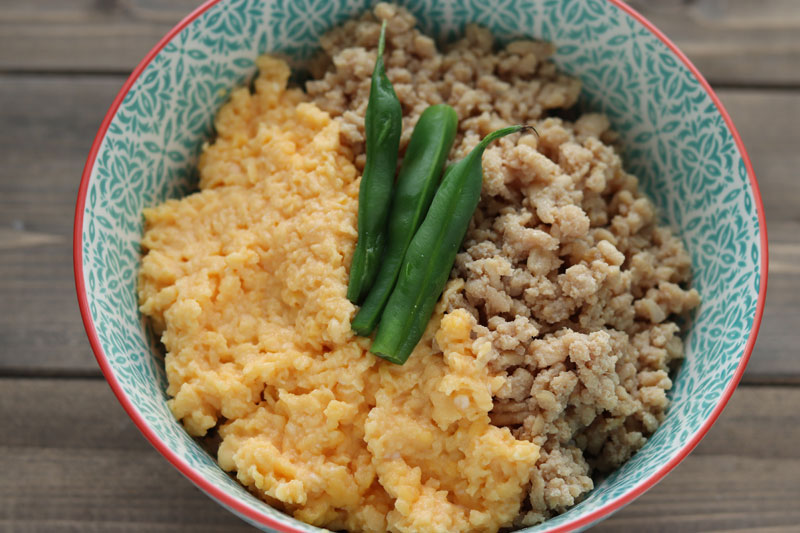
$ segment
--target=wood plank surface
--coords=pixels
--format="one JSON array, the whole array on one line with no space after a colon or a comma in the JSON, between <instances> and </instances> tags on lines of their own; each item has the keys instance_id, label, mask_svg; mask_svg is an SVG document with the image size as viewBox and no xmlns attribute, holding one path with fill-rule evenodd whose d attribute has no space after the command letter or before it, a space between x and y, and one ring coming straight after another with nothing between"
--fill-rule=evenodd
<instances>
[{"instance_id":1,"label":"wood plank surface","mask_svg":"<svg viewBox=\"0 0 800 533\"><path fill-rule=\"evenodd\" d=\"M151 0L5 0L0 15L0 71L58 71L129 72L170 28L201 3L197 0L174 0L167 2ZM800 85L800 17L795 0L630 0L630 4L674 40L712 82L732 84Z\"/></svg>"},{"instance_id":2,"label":"wood plank surface","mask_svg":"<svg viewBox=\"0 0 800 533\"><path fill-rule=\"evenodd\" d=\"M0 71L105 72L128 73L160 39L178 22L201 4L202 0L171 0L167 2L156 0L38 0L33 2L26 0L4 0L0 16Z\"/></svg>"},{"instance_id":3,"label":"wood plank surface","mask_svg":"<svg viewBox=\"0 0 800 533\"><path fill-rule=\"evenodd\" d=\"M77 308L72 271L72 224L76 197L82 169L94 136L104 114L123 81L123 77L73 76L1 76L0 83L0 153L4 164L0 165L0 294L2 298L0 309L0 370L28 371L32 369L83 373L98 372L88 345Z\"/></svg>"},{"instance_id":4,"label":"wood plank surface","mask_svg":"<svg viewBox=\"0 0 800 533\"><path fill-rule=\"evenodd\" d=\"M212 532L253 530L202 494L150 446L124 412L106 383L100 379L18 379L0 379L0 417L4 422L4 430L0 435L0 521L0 532L170 532L181 526L186 531Z\"/></svg>"},{"instance_id":5,"label":"wood plank surface","mask_svg":"<svg viewBox=\"0 0 800 533\"><path fill-rule=\"evenodd\" d=\"M0 151L5 161L0 167L0 287L7 312L0 312L0 354L0 373L31 374L62 372L100 375L82 329L73 288L71 261L71 234L75 199L83 165L96 130L108 106L124 80L122 76L0 75L0 124L14 124L14 128L0 128ZM800 122L800 92L785 90L752 90L728 89L719 93L739 128L751 156L762 189L772 249L769 295L762 332L745 379L800 382L800 360L795 353L796 325L800 323L800 304L796 296L800 288L800 210L800 182L795 169L800 168L800 151L796 146L795 126Z\"/></svg>"},{"instance_id":6,"label":"wood plank surface","mask_svg":"<svg viewBox=\"0 0 800 533\"><path fill-rule=\"evenodd\" d=\"M256 531L199 492L147 443L123 411L100 374L84 334L74 293L71 262L71 237L74 202L84 161L101 119L129 72L171 27L200 4L202 0L3 0L0 11L0 194L0 435L0 533L123 532L235 532ZM800 151L797 147L800 113L800 0L629 0L632 5L675 41L713 84L742 134L761 186L770 237L770 274L767 304L759 339L742 384L726 410L699 447L660 484L591 531L660 533L687 532L800 532L800 364L797 347L800 317Z\"/></svg>"},{"instance_id":7,"label":"wood plank surface","mask_svg":"<svg viewBox=\"0 0 800 533\"><path fill-rule=\"evenodd\" d=\"M628 0L629 4L650 20L686 54L711 83L742 85L780 85L796 87L800 82L800 12L796 0Z\"/></svg>"},{"instance_id":8,"label":"wood plank surface","mask_svg":"<svg viewBox=\"0 0 800 533\"><path fill-rule=\"evenodd\" d=\"M193 487L140 436L102 380L0 379L0 414L5 422L0 444L0 531L41 533L80 532L254 531ZM790 406L800 405L800 389L785 387L745 387L737 391L723 415L694 452L655 488L596 528L598 532L627 531L656 532L720 531L772 527L781 532L800 522L800 508L793 504L800 500L800 413Z\"/></svg>"}]
</instances>

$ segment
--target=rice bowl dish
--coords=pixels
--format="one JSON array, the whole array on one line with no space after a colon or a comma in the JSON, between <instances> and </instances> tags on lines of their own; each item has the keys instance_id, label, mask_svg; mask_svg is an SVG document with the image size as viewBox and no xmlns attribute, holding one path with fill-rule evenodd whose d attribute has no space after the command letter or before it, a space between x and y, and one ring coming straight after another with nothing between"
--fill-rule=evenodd
<instances>
[{"instance_id":1,"label":"rice bowl dish","mask_svg":"<svg viewBox=\"0 0 800 533\"><path fill-rule=\"evenodd\" d=\"M612 471L641 447L666 415L671 365L684 355L675 317L699 305L699 293L687 287L692 267L682 243L656 221L654 205L638 191L636 178L623 170L606 117L589 113L571 121L547 115L577 101L581 83L560 73L546 59L553 49L546 43L516 40L497 53L490 33L474 25L442 54L405 9L379 3L373 12L332 31L321 40L326 54L315 66L321 74L301 88L286 88L290 70L282 60L262 56L252 94L246 87L234 91L215 119L216 137L199 158L200 192L147 210L139 293L142 312L151 318L165 345L171 411L193 436L219 432L219 464L260 497L311 524L350 531L486 531L533 525L568 509L593 488L592 474ZM369 344L349 330L355 306L346 299L347 270L354 246L358 182L365 163L364 117L380 20L387 20L387 70L403 107L402 151L424 107L446 102L460 117L453 155L465 154L493 129L515 123L533 124L538 133L504 138L485 152L483 197L427 332L405 366L397 367L368 354Z\"/></svg>"}]
</instances>

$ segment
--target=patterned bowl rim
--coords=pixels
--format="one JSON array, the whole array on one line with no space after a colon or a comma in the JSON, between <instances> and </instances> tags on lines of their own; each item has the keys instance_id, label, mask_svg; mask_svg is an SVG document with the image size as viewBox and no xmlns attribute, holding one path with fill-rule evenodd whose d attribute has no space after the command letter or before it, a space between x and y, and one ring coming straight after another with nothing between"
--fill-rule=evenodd
<instances>
[{"instance_id":1,"label":"patterned bowl rim","mask_svg":"<svg viewBox=\"0 0 800 533\"><path fill-rule=\"evenodd\" d=\"M91 317L83 272L82 231L87 193L92 171L103 140L111 122L127 93L144 70L171 39L206 11L223 0L207 0L169 31L149 52L135 68L117 94L102 122L91 147L81 178L76 204L73 233L73 265L78 302L84 326L97 361L109 385L127 413L148 441L180 472L210 496L237 513L259 524L287 533L295 533L299 530L266 515L222 491L210 481L202 476L155 434L127 397L112 370L99 338ZM753 168L741 138L728 113L707 81L684 53L651 22L621 0L605 0L632 17L659 39L682 61L713 101L731 133L746 168L755 202L760 232L761 261L760 266L760 286L754 319L742 356L733 376L710 415L698 431L671 460L631 490L588 514L552 530L552 533L569 531L588 526L628 504L655 485L691 452L705 435L722 412L742 377L752 352L761 322L765 303L768 275L768 239L763 203Z\"/></svg>"}]
</instances>

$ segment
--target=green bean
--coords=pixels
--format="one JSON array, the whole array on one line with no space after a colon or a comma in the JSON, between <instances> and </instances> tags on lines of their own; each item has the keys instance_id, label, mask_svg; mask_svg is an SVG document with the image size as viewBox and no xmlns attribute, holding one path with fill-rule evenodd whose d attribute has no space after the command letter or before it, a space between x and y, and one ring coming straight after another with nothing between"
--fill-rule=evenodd
<instances>
[{"instance_id":1,"label":"green bean","mask_svg":"<svg viewBox=\"0 0 800 533\"><path fill-rule=\"evenodd\" d=\"M437 188L444 164L454 141L458 120L455 110L446 103L427 107L420 117L411 136L396 183L388 223L386 249L375 281L359 311L352 322L352 329L361 336L368 336L378 323L383 309L395 285L404 256L413 236L426 214Z\"/></svg>"},{"instance_id":2,"label":"green bean","mask_svg":"<svg viewBox=\"0 0 800 533\"><path fill-rule=\"evenodd\" d=\"M373 72L368 103L365 116L366 150L366 160L359 191L358 220L358 239L351 264L347 298L356 304L362 301L373 282L377 273L386 238L386 227L397 162L402 124L402 108L391 83L386 75L383 59L386 24L385 20L381 28L376 62Z\"/></svg>"},{"instance_id":3,"label":"green bean","mask_svg":"<svg viewBox=\"0 0 800 533\"><path fill-rule=\"evenodd\" d=\"M384 309L371 352L396 364L404 364L422 336L451 271L456 255L480 198L482 179L481 157L488 144L502 136L533 128L517 125L498 130L488 135L463 159L447 168L427 214L408 247L396 285Z\"/></svg>"}]
</instances>

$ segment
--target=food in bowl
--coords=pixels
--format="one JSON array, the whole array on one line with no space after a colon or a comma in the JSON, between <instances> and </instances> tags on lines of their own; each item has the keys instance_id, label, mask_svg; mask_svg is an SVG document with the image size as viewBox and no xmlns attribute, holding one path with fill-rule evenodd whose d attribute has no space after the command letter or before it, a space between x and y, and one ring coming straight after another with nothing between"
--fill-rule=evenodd
<instances>
[{"instance_id":1,"label":"food in bowl","mask_svg":"<svg viewBox=\"0 0 800 533\"><path fill-rule=\"evenodd\" d=\"M692 269L682 242L656 222L653 204L637 190L637 179L624 171L605 117L586 113L573 121L560 118L575 104L581 85L546 61L553 48L544 43L516 40L497 52L489 32L473 26L442 54L403 8L381 3L373 11L332 31L321 40L325 57L314 66L305 90L286 87L290 68L277 58L261 57L253 92L240 87L216 115L216 139L205 147L199 161L200 192L147 209L139 290L141 311L151 319L165 346L170 409L192 436L219 433L218 462L262 499L311 524L353 531L489 531L538 523L572 506L593 487L592 475L615 469L640 447L665 416L670 366L683 355L675 317L700 304L696 290L686 288ZM449 103L460 118L451 159L459 160L490 131L512 124L532 124L539 133L505 137L487 149L483 159L484 185L480 202L448 283L424 335L403 367L370 355L370 340L352 333L350 322L358 309L346 297L350 262L356 241L359 178L365 163L364 118L381 19L387 21L386 69L403 107L402 155L419 115L431 104Z\"/></svg>"}]
</instances>

